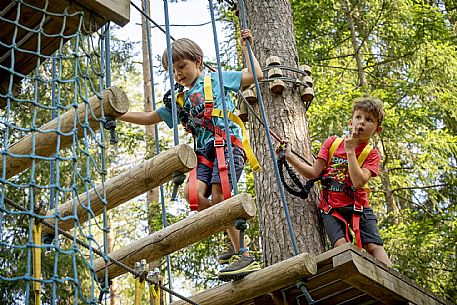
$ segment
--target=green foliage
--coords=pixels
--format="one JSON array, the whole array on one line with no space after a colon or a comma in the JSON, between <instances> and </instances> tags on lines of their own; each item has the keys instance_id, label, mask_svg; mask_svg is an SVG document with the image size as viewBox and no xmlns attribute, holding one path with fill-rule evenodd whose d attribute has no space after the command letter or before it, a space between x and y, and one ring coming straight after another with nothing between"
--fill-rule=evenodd
<instances>
[{"instance_id":1,"label":"green foliage","mask_svg":"<svg viewBox=\"0 0 457 305\"><path fill-rule=\"evenodd\" d=\"M387 205L381 178L372 179L369 184L373 191L371 202L379 214L387 249L398 269L424 286L451 299L456 299L455 271L456 189L457 146L456 127L457 117L455 108L457 93L454 85L457 77L457 63L455 21L455 8L450 1L364 1L349 1L349 11L346 5L346 1L305 1L292 0L296 38L301 61L312 66L316 97L308 113L312 145L316 152L327 137L334 134L341 135L346 132L351 113L351 104L355 97L368 94L380 97L384 102L386 114L381 137L375 137L375 144L383 153L382 165L386 167L396 206L400 209L400 215L386 215L382 212L391 209ZM347 16L348 10L353 18L359 53L368 85L359 88L357 69ZM423 263L432 261L430 266Z\"/></svg>"},{"instance_id":2,"label":"green foliage","mask_svg":"<svg viewBox=\"0 0 457 305\"><path fill-rule=\"evenodd\" d=\"M396 215L393 217L399 217L399 221L398 225L391 225L380 231L384 238L391 257L395 263L395 268L405 275L414 280L421 285L427 287L433 291L444 296L450 300L455 300L457 295L455 289L457 284L456 269L457 233L456 218L444 213L444 211L439 211L435 214L429 214L425 211L420 209L416 210L408 209L402 211L401 215Z\"/></svg>"}]
</instances>

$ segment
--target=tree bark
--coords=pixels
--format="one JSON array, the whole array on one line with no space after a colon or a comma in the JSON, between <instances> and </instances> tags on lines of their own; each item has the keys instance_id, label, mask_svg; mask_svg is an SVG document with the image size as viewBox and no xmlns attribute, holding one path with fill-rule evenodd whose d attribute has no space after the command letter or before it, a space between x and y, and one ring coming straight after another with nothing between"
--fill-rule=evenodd
<instances>
[{"instance_id":1,"label":"tree bark","mask_svg":"<svg viewBox=\"0 0 457 305\"><path fill-rule=\"evenodd\" d=\"M263 243L264 262L267 267L295 255L288 228L277 182L274 171L272 158L267 144L266 131L251 115L249 125L252 144L256 155L262 167L261 171L255 175L255 185L259 215L260 230ZM262 67L266 65L266 59L271 56L279 56L283 64L297 69L299 63L295 40L292 19L292 14L290 2L285 0L269 1L245 1L247 25L254 37L253 51ZM300 152L307 160L312 161L311 150L305 106L301 99L297 88L293 88L293 84L285 83L286 87L282 94L271 93L268 83L262 83L261 88L263 100L271 129L283 138L288 137L294 150ZM317 207L318 197L315 187L306 201L285 193L299 251L316 255L325 251L322 226L319 221ZM283 70L284 75L295 78L299 75ZM253 109L260 114L259 105L255 104Z\"/></svg>"}]
</instances>

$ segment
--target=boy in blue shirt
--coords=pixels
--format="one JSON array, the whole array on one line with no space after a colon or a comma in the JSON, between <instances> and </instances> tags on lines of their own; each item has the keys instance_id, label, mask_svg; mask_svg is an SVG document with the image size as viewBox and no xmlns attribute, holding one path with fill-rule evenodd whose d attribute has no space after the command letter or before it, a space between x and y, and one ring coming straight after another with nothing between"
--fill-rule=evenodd
<instances>
[{"instance_id":1,"label":"boy in blue shirt","mask_svg":"<svg viewBox=\"0 0 457 305\"><path fill-rule=\"evenodd\" d=\"M224 121L222 116L215 116L213 109L223 109L218 73L212 73L208 76L203 75L203 53L200 47L190 39L183 38L175 41L171 44L174 76L175 82L189 89L178 96L179 119L186 129L193 134L198 158L198 164L196 168L190 175L189 180L184 190L185 199L190 203L191 209L201 211L230 197L231 182L228 159L229 155L225 142ZM228 280L241 277L260 268L259 264L248 253L245 249L240 249L240 238L239 231L234 227L230 227L227 231L234 249L219 258L221 263L231 263L228 267L220 271L219 278L223 280ZM248 71L242 71L222 72L227 111L233 113L235 109L235 105L229 94L230 91L236 92L254 82L254 74L248 61ZM173 127L171 105L167 104L152 112L128 112L118 119L128 122L144 125L151 125L163 121L171 128ZM239 125L229 119L229 127L232 144L235 169L237 182L240 177L245 164L245 154L242 143L242 131ZM249 39L251 46L253 39L249 29L241 30L241 36L244 56L249 60L245 39ZM259 79L263 78L262 69L254 56L255 73ZM165 49L162 59L163 68L168 69L168 55ZM211 200L207 199L211 194ZM213 100L212 104L207 102Z\"/></svg>"}]
</instances>

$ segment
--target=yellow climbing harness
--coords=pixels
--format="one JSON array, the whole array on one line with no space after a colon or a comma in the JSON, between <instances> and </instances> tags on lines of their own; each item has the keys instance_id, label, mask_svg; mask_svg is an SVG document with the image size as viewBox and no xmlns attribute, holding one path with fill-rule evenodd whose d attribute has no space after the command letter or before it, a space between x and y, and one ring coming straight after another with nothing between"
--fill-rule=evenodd
<instances>
[{"instance_id":1,"label":"yellow climbing harness","mask_svg":"<svg viewBox=\"0 0 457 305\"><path fill-rule=\"evenodd\" d=\"M135 279L135 299L134 304L136 305L140 305L142 300L143 293L145 285L145 280L140 276Z\"/></svg>"},{"instance_id":2,"label":"yellow climbing harness","mask_svg":"<svg viewBox=\"0 0 457 305\"><path fill-rule=\"evenodd\" d=\"M362 151L358 157L357 160L359 167L363 167L362 166L369 154L373 148L373 146L369 144L367 144ZM338 137L336 138L335 138L329 150L329 155L327 163L327 165L331 163L334 154L337 149L344 139L339 137ZM370 190L368 186L368 184L365 184L363 188L366 190L368 195L370 194Z\"/></svg>"},{"instance_id":3,"label":"yellow climbing harness","mask_svg":"<svg viewBox=\"0 0 457 305\"><path fill-rule=\"evenodd\" d=\"M150 285L149 288L150 296L152 300L152 304L155 305L160 305L161 295L160 285L158 284L153 284L155 285Z\"/></svg>"},{"instance_id":4,"label":"yellow climbing harness","mask_svg":"<svg viewBox=\"0 0 457 305\"><path fill-rule=\"evenodd\" d=\"M244 124L238 116L228 111L227 110L228 119L232 121L240 127L242 131L242 147L251 166L254 171L258 172L261 168L256 157L255 156L249 141L247 131ZM205 110L207 109L211 109L211 116L214 117L223 118L224 116L223 110L219 109L215 109L212 107L214 102L212 91L212 87L211 76L207 75L204 79ZM184 102L184 92L180 92L182 93L178 93L176 100L179 106L183 108Z\"/></svg>"}]
</instances>

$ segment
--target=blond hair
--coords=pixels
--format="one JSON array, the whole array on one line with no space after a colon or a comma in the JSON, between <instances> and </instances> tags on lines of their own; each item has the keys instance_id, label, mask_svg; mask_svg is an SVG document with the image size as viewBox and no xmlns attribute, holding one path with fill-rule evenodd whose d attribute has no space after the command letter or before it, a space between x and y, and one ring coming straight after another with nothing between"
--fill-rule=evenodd
<instances>
[{"instance_id":1,"label":"blond hair","mask_svg":"<svg viewBox=\"0 0 457 305\"><path fill-rule=\"evenodd\" d=\"M181 38L171 43L171 47L172 61L174 63L181 60L188 59L186 60L196 61L198 60L203 61L203 52L201 48L193 41L189 39L185 38ZM162 56L162 64L165 69L168 69L168 53L167 49L165 49ZM203 65L201 65L199 69L203 69Z\"/></svg>"},{"instance_id":2,"label":"blond hair","mask_svg":"<svg viewBox=\"0 0 457 305\"><path fill-rule=\"evenodd\" d=\"M370 96L365 96L356 99L353 104L352 111L352 116L356 110L360 110L368 112L372 114L376 118L378 122L378 126L381 126L385 116L385 113L383 103L379 98Z\"/></svg>"}]
</instances>

